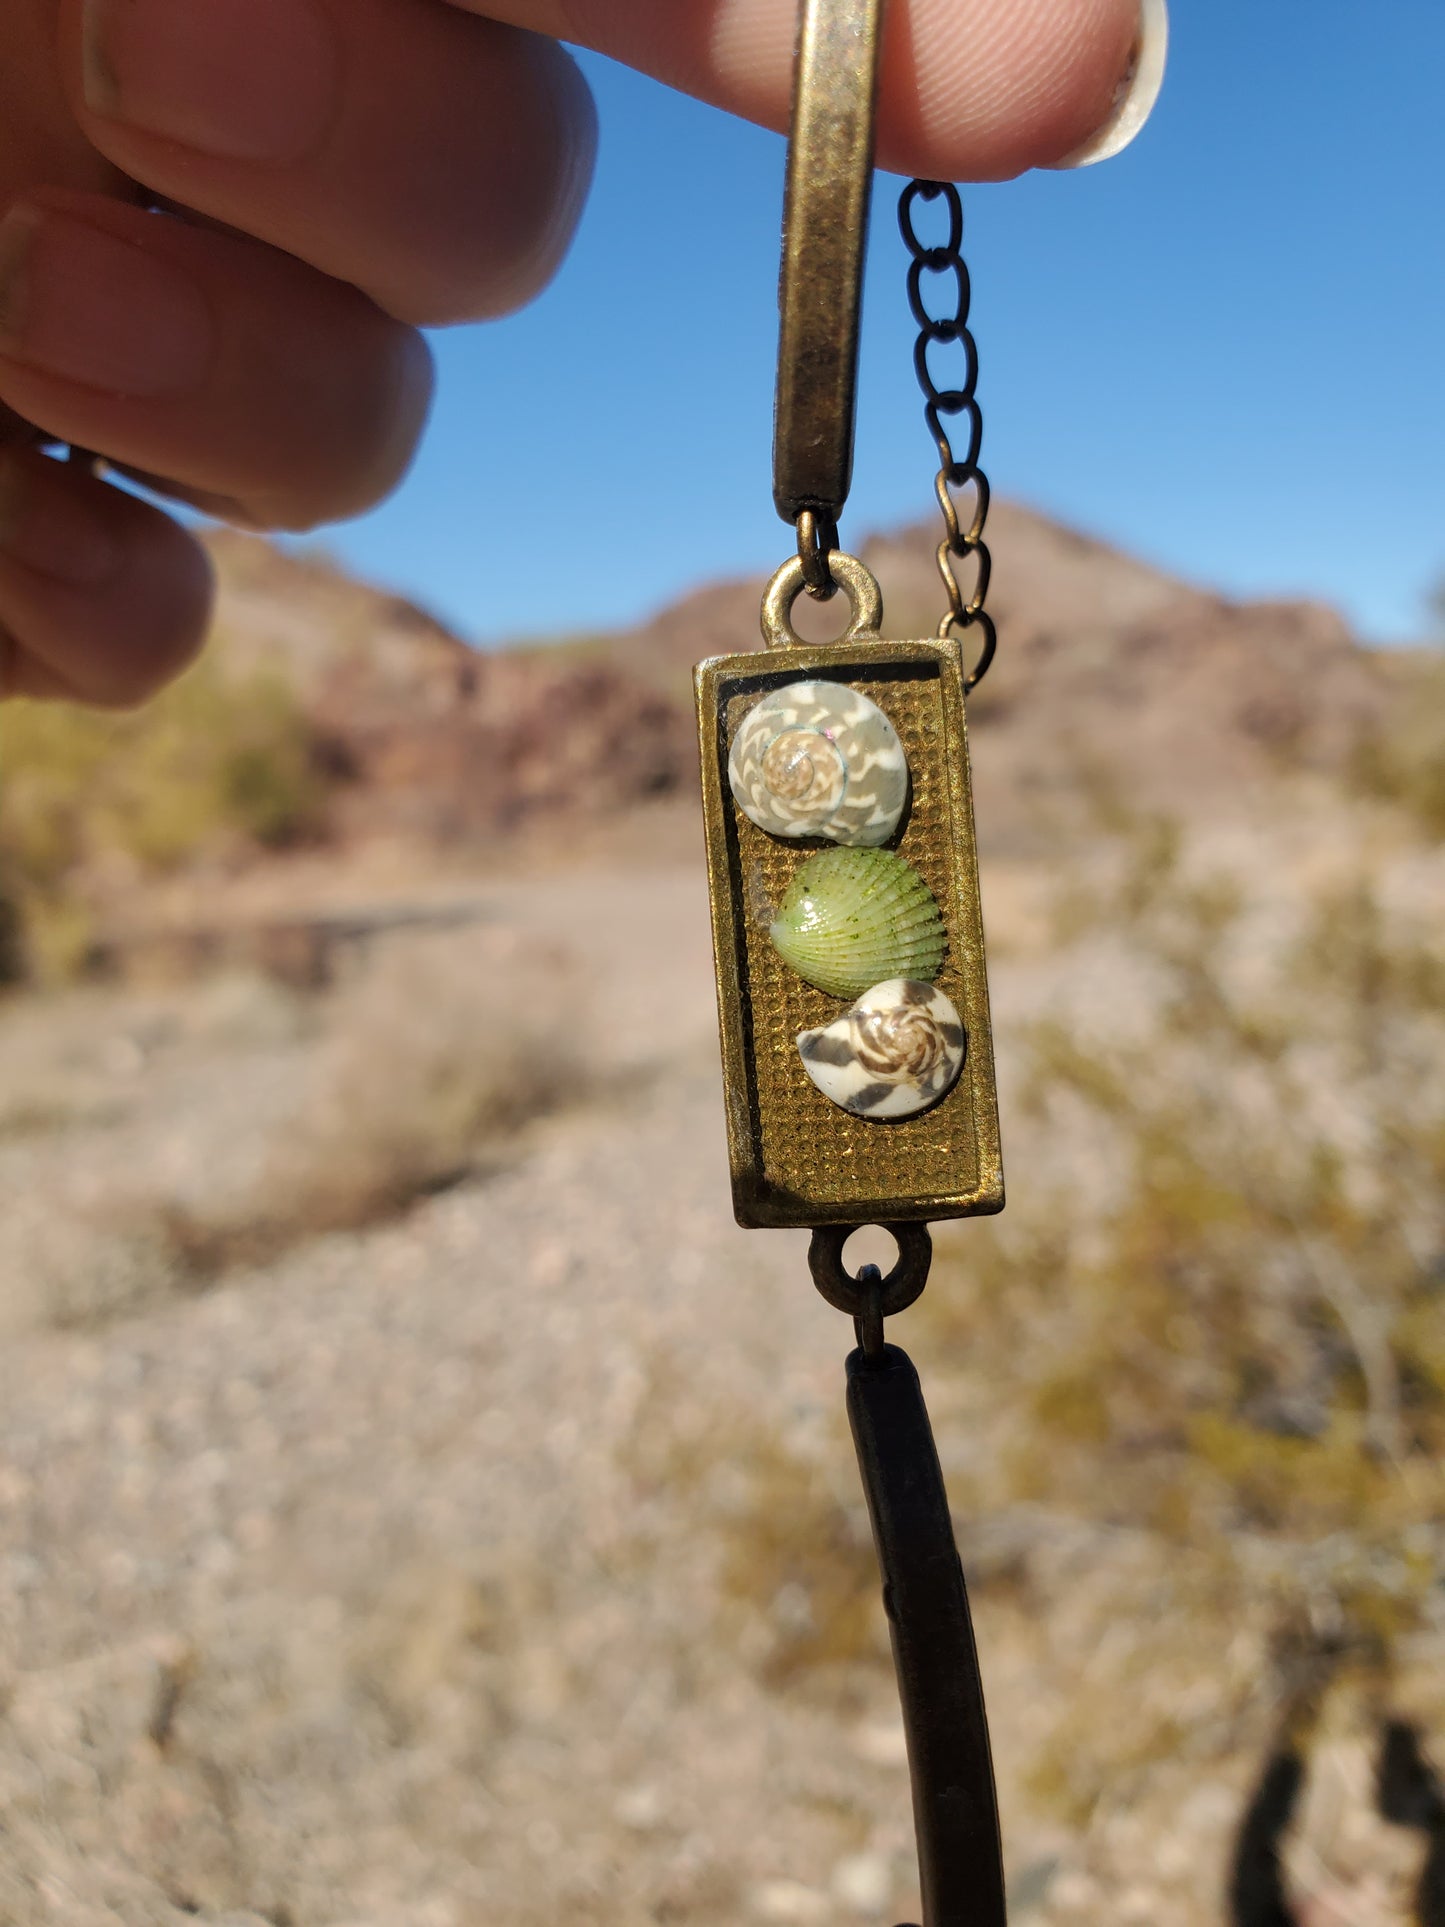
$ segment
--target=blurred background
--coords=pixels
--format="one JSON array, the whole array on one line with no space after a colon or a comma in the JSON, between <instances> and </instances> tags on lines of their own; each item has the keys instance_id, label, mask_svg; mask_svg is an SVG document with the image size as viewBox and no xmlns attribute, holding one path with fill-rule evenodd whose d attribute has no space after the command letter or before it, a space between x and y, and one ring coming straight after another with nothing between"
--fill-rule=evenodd
<instances>
[{"instance_id":1,"label":"blurred background","mask_svg":"<svg viewBox=\"0 0 1445 1927\"><path fill-rule=\"evenodd\" d=\"M317 545L212 535L223 590L214 647L176 689L130 718L12 704L0 718L0 1909L11 1923L384 1927L889 1920L917 1917L902 1731L840 1392L850 1330L809 1288L801 1235L741 1233L730 1220L689 689L693 661L752 643L762 579L788 550L768 473L782 144L590 57L603 149L590 216L555 286L523 316L437 338L441 402L414 475L393 503ZM928 1389L975 1600L1019 1922L1225 1924L1239 1827L1267 1761L1296 1749L1309 1773L1281 1851L1298 1927L1406 1924L1442 1824L1439 1793L1380 1799L1379 1738L1391 1720L1445 1750L1445 724L1441 181L1445 17L1434 0L1370 10L1180 0L1166 93L1137 147L1105 167L967 192L1001 654L970 713L1011 1204L1002 1219L945 1228L927 1296L898 1326ZM879 179L867 298L857 485L843 535L881 578L891 634L931 634L938 616L929 445L914 384L894 181Z\"/></svg>"}]
</instances>

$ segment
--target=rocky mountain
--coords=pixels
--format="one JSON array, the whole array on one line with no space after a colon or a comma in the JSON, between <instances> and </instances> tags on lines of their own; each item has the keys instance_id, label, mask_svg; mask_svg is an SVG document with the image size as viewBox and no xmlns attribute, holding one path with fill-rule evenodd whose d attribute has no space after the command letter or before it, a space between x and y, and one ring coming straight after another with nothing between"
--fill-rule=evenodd
<instances>
[{"instance_id":1,"label":"rocky mountain","mask_svg":"<svg viewBox=\"0 0 1445 1927\"><path fill-rule=\"evenodd\" d=\"M0 718L0 980L52 979L162 953L183 959L299 951L305 976L333 926L349 931L411 910L485 868L696 853L697 747L690 672L700 658L759 646L760 577L707 584L630 630L478 652L413 603L358 582L321 554L285 551L261 539L221 531L211 537L221 587L214 642L200 666L140 715L115 718L17 704ZM1333 612L1312 603L1237 603L1188 585L1019 507L1001 504L990 519L999 659L969 706L981 849L986 860L1053 860L1122 810L1237 825L1304 800L1334 773L1357 777L1374 746L1373 789L1445 828L1445 785L1435 747L1439 678L1427 704L1400 697L1421 682L1417 660L1362 647ZM884 591L886 634L931 635L941 602L932 523L871 539L862 548ZM843 628L841 609L799 600L798 631L820 641Z\"/></svg>"},{"instance_id":2,"label":"rocky mountain","mask_svg":"<svg viewBox=\"0 0 1445 1927\"><path fill-rule=\"evenodd\" d=\"M224 662L275 664L293 683L337 781L334 832L348 840L384 832L449 842L526 826L594 821L663 796L692 796L696 754L689 671L697 659L754 645L762 580L743 578L706 585L634 629L562 645L475 652L410 603L366 589L324 561L291 557L254 539L225 534L213 542L223 585L216 650ZM988 836L1014 848L1075 793L1081 774L1153 807L1226 806L1292 767L1333 767L1388 700L1391 672L1325 607L1309 603L1235 603L1183 583L1017 506L999 505L990 523L994 560L991 600L1001 635L999 660L975 701L974 754L989 803ZM940 604L930 523L868 541L862 552L883 585L889 634L932 634ZM838 627L832 609L801 610L799 626L820 638Z\"/></svg>"}]
</instances>

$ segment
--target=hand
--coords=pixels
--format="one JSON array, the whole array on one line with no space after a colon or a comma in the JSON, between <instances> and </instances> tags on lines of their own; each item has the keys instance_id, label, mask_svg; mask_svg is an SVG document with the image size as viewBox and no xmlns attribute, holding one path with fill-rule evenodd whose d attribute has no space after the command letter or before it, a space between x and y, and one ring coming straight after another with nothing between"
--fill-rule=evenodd
<instances>
[{"instance_id":1,"label":"hand","mask_svg":"<svg viewBox=\"0 0 1445 1927\"><path fill-rule=\"evenodd\" d=\"M87 448L166 495L250 527L299 529L364 510L404 474L428 409L432 368L417 326L498 316L535 295L558 265L586 195L595 144L594 109L577 67L551 35L589 44L734 112L782 128L788 115L795 0L483 0L487 17L444 0L0 0L7 44L0 84L0 692L130 704L176 673L200 646L211 602L208 562L194 539L159 509L37 451L43 437ZM882 82L879 161L894 169L945 178L996 179L1060 159L1108 122L1139 31L1139 0L892 0Z\"/></svg>"}]
</instances>

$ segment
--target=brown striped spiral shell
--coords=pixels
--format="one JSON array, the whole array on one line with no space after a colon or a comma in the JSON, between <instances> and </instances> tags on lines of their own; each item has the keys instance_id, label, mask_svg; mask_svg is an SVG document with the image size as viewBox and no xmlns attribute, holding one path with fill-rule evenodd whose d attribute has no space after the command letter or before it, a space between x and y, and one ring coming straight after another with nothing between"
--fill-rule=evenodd
<instances>
[{"instance_id":1,"label":"brown striped spiral shell","mask_svg":"<svg viewBox=\"0 0 1445 1927\"><path fill-rule=\"evenodd\" d=\"M827 1099L859 1117L883 1120L907 1118L939 1102L958 1080L966 1056L966 1035L956 1007L947 995L929 982L895 977L872 985L844 1014L829 1025L800 1033L796 1042L806 1074Z\"/></svg>"},{"instance_id":2,"label":"brown striped spiral shell","mask_svg":"<svg viewBox=\"0 0 1445 1927\"><path fill-rule=\"evenodd\" d=\"M860 1010L854 1021L854 1044L858 1062L870 1075L893 1078L904 1076L924 1081L944 1059L947 1049L938 1019L931 1007L911 1003L882 1009Z\"/></svg>"}]
</instances>

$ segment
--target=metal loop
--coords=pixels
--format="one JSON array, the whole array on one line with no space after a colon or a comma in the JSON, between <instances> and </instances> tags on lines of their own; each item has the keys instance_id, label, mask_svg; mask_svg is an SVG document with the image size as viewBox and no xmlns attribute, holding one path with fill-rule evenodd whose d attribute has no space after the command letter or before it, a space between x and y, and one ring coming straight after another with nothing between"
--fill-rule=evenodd
<instances>
[{"instance_id":1,"label":"metal loop","mask_svg":"<svg viewBox=\"0 0 1445 1927\"><path fill-rule=\"evenodd\" d=\"M909 1307L921 1294L927 1282L932 1253L931 1235L926 1224L909 1222L882 1224L898 1245L898 1259L887 1275L878 1280L876 1266L863 1266L856 1278L846 1270L842 1257L844 1243L860 1226L827 1226L814 1229L809 1250L809 1264L815 1286L828 1303L859 1320L889 1317Z\"/></svg>"},{"instance_id":2,"label":"metal loop","mask_svg":"<svg viewBox=\"0 0 1445 1927\"><path fill-rule=\"evenodd\" d=\"M939 454L940 464L952 486L959 487L968 481L976 470L981 449L982 431L981 409L974 397L963 397L957 407L945 410L939 402L929 401L924 408L925 418ZM956 455L949 435L942 425L940 415L946 412L956 417L966 416L968 423L968 445L962 456Z\"/></svg>"},{"instance_id":3,"label":"metal loop","mask_svg":"<svg viewBox=\"0 0 1445 1927\"><path fill-rule=\"evenodd\" d=\"M876 1265L866 1264L860 1268L856 1282L865 1297L865 1309L854 1318L855 1333L858 1345L869 1358L877 1359L882 1356L885 1345L882 1303L882 1274Z\"/></svg>"},{"instance_id":4,"label":"metal loop","mask_svg":"<svg viewBox=\"0 0 1445 1927\"><path fill-rule=\"evenodd\" d=\"M990 487L982 471L975 468L968 480L957 485L962 488L972 482L976 492L974 514L966 533L962 531L958 505L952 493L947 470L941 470L935 480L935 491L948 534L949 542L955 553L963 553L973 548L981 542L990 503Z\"/></svg>"},{"instance_id":5,"label":"metal loop","mask_svg":"<svg viewBox=\"0 0 1445 1927\"><path fill-rule=\"evenodd\" d=\"M940 622L938 633L941 639L949 639L956 623L962 628L979 629L982 634L982 642L972 670L965 675L963 685L965 693L972 691L982 679L991 665L997 649L997 636L995 624L986 610L978 609L968 621L948 611Z\"/></svg>"},{"instance_id":6,"label":"metal loop","mask_svg":"<svg viewBox=\"0 0 1445 1927\"><path fill-rule=\"evenodd\" d=\"M951 619L965 626L972 623L982 612L991 574L991 554L986 544L979 541L965 547L952 545L946 537L936 550L936 564L948 595ZM966 598L953 565L956 558L965 560L972 557L976 571L973 593Z\"/></svg>"},{"instance_id":7,"label":"metal loop","mask_svg":"<svg viewBox=\"0 0 1445 1927\"><path fill-rule=\"evenodd\" d=\"M849 553L835 549L826 556L828 571L847 594L850 604L850 619L839 641L876 640L882 624L882 596L878 583L865 564ZM790 556L775 573L764 592L760 618L763 637L769 648L803 646L791 624L791 608L805 588L804 564L798 555Z\"/></svg>"},{"instance_id":8,"label":"metal loop","mask_svg":"<svg viewBox=\"0 0 1445 1927\"><path fill-rule=\"evenodd\" d=\"M951 184L919 179L911 181L901 192L899 207L899 222L903 240L915 258L921 254L945 249L954 254L961 248L963 236L963 214L961 198ZM941 243L925 244L917 234L913 216L914 205L919 201L930 204L940 197L944 198L949 218L949 228L946 240Z\"/></svg>"},{"instance_id":9,"label":"metal loop","mask_svg":"<svg viewBox=\"0 0 1445 1927\"><path fill-rule=\"evenodd\" d=\"M908 299L913 318L920 328L943 325L959 330L968 323L971 301L971 283L967 267L960 257L941 254L936 260L929 253L915 258L908 271L907 280ZM957 291L953 313L949 315L936 315L931 313L924 298L922 279L925 272L940 276L951 272L955 278Z\"/></svg>"},{"instance_id":10,"label":"metal loop","mask_svg":"<svg viewBox=\"0 0 1445 1927\"><path fill-rule=\"evenodd\" d=\"M809 595L820 602L830 600L839 587L831 572L828 556L838 548L838 532L836 520L824 512L804 508L799 512L796 524L799 557L803 571L804 587Z\"/></svg>"},{"instance_id":11,"label":"metal loop","mask_svg":"<svg viewBox=\"0 0 1445 1927\"><path fill-rule=\"evenodd\" d=\"M978 375L978 358L976 344L967 327L946 335L932 332L926 327L921 329L915 345L914 364L919 385L926 398L946 414L961 413L961 408L974 398ZM942 389L935 380L928 359L928 351L935 343L951 345L955 342L962 346L964 358L963 381ZM946 397L953 405L945 406Z\"/></svg>"}]
</instances>

